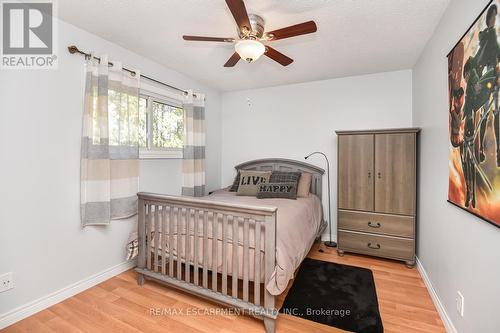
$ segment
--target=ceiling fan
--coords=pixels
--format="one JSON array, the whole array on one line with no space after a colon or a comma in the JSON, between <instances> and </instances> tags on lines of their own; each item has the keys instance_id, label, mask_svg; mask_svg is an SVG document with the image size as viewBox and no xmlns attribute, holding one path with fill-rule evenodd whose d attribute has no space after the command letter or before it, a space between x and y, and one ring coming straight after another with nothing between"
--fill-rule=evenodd
<instances>
[{"instance_id":1,"label":"ceiling fan","mask_svg":"<svg viewBox=\"0 0 500 333\"><path fill-rule=\"evenodd\" d=\"M294 61L290 58L271 47L262 43L317 32L317 27L314 21L310 21L290 26L280 29L268 32L264 32L265 21L262 17L254 14L247 14L243 0L225 0L237 24L238 38L226 38L184 35L183 39L187 41L199 41L220 42L235 43L235 51L223 67L234 67L240 58L250 62L256 61L263 54L286 67Z\"/></svg>"}]
</instances>

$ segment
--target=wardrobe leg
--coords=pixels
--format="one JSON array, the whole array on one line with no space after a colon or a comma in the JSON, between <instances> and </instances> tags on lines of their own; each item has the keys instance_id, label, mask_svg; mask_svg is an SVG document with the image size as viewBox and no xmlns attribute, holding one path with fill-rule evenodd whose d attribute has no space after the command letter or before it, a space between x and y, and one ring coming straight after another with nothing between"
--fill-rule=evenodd
<instances>
[{"instance_id":1,"label":"wardrobe leg","mask_svg":"<svg viewBox=\"0 0 500 333\"><path fill-rule=\"evenodd\" d=\"M409 261L405 261L406 267L411 269L415 267L416 262L415 260L411 260Z\"/></svg>"}]
</instances>

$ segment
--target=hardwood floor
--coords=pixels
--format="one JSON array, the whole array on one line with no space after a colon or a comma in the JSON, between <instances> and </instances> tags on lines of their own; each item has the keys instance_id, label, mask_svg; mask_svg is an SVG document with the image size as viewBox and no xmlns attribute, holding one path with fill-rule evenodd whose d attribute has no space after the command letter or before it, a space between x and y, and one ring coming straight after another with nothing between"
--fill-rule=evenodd
<instances>
[{"instance_id":1,"label":"hardwood floor","mask_svg":"<svg viewBox=\"0 0 500 333\"><path fill-rule=\"evenodd\" d=\"M142 288L137 285L135 271L128 271L6 328L1 332L34 332L38 333L51 332L91 333L96 332L138 332L157 333L164 332L195 333L264 332L263 322L246 316L238 316L233 313L220 313L220 308L209 302L148 280ZM339 258L334 249L316 243L309 254L311 258L367 268L373 270L381 314L385 333L426 333L433 332L446 333L441 321L424 284L417 270L405 268L404 263L349 254ZM343 331L327 326L288 315L279 315L277 322L277 332L311 332L320 333L325 332L335 333ZM278 299L278 307L283 303L284 295ZM155 309L156 313L150 310Z\"/></svg>"}]
</instances>

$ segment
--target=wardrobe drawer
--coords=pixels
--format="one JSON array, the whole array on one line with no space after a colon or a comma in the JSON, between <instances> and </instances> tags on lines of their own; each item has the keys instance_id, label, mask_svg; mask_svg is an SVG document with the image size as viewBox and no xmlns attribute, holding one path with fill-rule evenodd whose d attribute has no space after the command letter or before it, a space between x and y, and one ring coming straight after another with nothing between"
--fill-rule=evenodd
<instances>
[{"instance_id":1,"label":"wardrobe drawer","mask_svg":"<svg viewBox=\"0 0 500 333\"><path fill-rule=\"evenodd\" d=\"M403 237L414 238L414 217L362 212L339 210L338 213L338 225L340 229L345 229L349 230L396 236Z\"/></svg>"},{"instance_id":2,"label":"wardrobe drawer","mask_svg":"<svg viewBox=\"0 0 500 333\"><path fill-rule=\"evenodd\" d=\"M414 256L414 241L410 239L362 233L345 231L339 231L338 235L339 245L339 249L342 250L372 255L397 259L402 259L413 260Z\"/></svg>"}]
</instances>

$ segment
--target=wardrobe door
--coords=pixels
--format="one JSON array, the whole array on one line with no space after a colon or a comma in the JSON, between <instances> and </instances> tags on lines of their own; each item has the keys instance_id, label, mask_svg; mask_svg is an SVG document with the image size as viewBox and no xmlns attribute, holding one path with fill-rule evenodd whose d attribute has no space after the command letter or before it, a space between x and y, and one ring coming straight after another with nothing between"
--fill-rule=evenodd
<instances>
[{"instance_id":1,"label":"wardrobe door","mask_svg":"<svg viewBox=\"0 0 500 333\"><path fill-rule=\"evenodd\" d=\"M375 212L407 215L414 215L415 211L416 183L416 135L412 133L396 134L375 134Z\"/></svg>"},{"instance_id":2,"label":"wardrobe door","mask_svg":"<svg viewBox=\"0 0 500 333\"><path fill-rule=\"evenodd\" d=\"M338 207L344 209L367 211L373 211L374 205L374 185L373 181L374 177L373 172L374 158L373 154L374 150L374 137L371 133L367 135L339 135L338 140Z\"/></svg>"}]
</instances>

